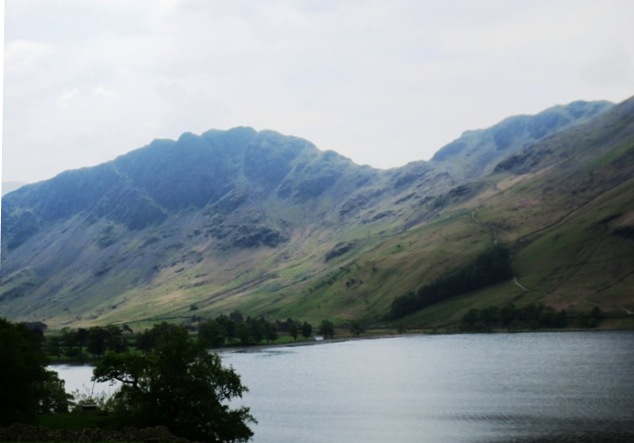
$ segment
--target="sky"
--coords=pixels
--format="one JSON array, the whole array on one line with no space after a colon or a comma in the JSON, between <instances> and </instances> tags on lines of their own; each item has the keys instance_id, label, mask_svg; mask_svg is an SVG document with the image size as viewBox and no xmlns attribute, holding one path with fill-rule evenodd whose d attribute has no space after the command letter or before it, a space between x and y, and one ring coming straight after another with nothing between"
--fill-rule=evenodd
<instances>
[{"instance_id":1,"label":"sky","mask_svg":"<svg viewBox=\"0 0 634 443\"><path fill-rule=\"evenodd\" d=\"M184 131L199 134L208 130L250 126L258 130L269 129L310 140L321 150L333 150L359 163L379 168L399 167L411 161L429 159L433 153L468 130L486 128L511 115L533 114L554 105L580 100L622 101L634 95L634 2L630 0L446 0L133 0L5 0L2 181L34 182L49 179L62 171L100 164L160 138L177 139Z\"/></svg>"}]
</instances>

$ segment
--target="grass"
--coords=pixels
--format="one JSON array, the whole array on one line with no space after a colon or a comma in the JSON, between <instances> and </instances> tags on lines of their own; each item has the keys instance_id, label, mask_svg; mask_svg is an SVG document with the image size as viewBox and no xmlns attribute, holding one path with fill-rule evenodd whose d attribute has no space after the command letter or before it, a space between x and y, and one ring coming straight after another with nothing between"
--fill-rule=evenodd
<instances>
[{"instance_id":1,"label":"grass","mask_svg":"<svg viewBox=\"0 0 634 443\"><path fill-rule=\"evenodd\" d=\"M620 159L631 151L630 143L626 143L592 164L597 170L570 164L519 176L497 174L482 181L482 191L470 200L451 203L433 218L397 234L407 220L416 218L416 211L426 212L430 206L414 208L401 203L395 206L384 200L376 207L362 209L359 218L394 208L406 215L386 221L384 225L369 223L294 232L290 242L277 248L222 252L198 262L184 262L187 253L205 252L213 240L197 235L198 243L179 250L169 245L187 244L185 234L177 232L174 220L108 247L122 247L131 264L144 266L155 261L174 262L174 266L161 266L152 282L143 283L143 274L125 270L87 291L94 294L73 305L70 313L51 312L52 317L83 325L127 322L140 328L165 319L188 319L192 316L213 317L239 309L247 315L277 319L296 318L316 324L323 319L330 319L341 325L357 320L365 324L381 324L394 298L417 288L458 267L491 245L494 230L499 241L512 247L516 275L525 286L536 291L527 293L514 285L497 286L433 306L406 319L410 324L439 325L455 321L468 306L479 307L513 301L531 300L561 307L585 308L596 302L611 309L634 309L627 295L634 282L629 270L634 269L634 257L630 254L631 241L617 238L611 232L617 224L626 222L626 214L602 225L602 219L634 207L634 179L610 190L610 173ZM325 263L324 256L336 243L355 242L350 252ZM194 213L188 223L194 228L199 221ZM106 303L101 301L104 295L115 295ZM142 281L128 290L129 281ZM77 311L88 311L78 320ZM588 186L593 176L597 186Z\"/></svg>"}]
</instances>

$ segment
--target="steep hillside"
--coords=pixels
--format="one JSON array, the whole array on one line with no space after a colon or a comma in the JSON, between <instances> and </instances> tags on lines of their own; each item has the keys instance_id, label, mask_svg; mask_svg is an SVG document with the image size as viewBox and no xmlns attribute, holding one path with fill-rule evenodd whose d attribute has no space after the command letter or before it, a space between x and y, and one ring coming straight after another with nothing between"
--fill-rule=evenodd
<instances>
[{"instance_id":1,"label":"steep hillside","mask_svg":"<svg viewBox=\"0 0 634 443\"><path fill-rule=\"evenodd\" d=\"M492 172L501 159L514 154L524 148L529 147L548 136L563 129L583 123L589 120L611 108L612 104L604 101L594 102L578 101L564 106L556 106L548 109L534 116L522 115L508 118L490 128L482 130L467 131L458 139L441 148L433 157L431 162L437 165L442 165L459 181L476 179L487 175Z\"/></svg>"},{"instance_id":2,"label":"steep hillside","mask_svg":"<svg viewBox=\"0 0 634 443\"><path fill-rule=\"evenodd\" d=\"M438 304L403 321L407 324L440 324L459 320L469 309L516 304L542 303L557 309L566 309L573 313L587 311L598 306L612 318L611 325L634 327L634 256L631 252L634 245L634 121L634 98L616 106L604 114L584 124L557 133L503 161L495 169L496 173L484 179L483 191L464 206L468 213L463 214L489 234L491 241L510 246L512 251L515 278L505 283Z\"/></svg>"},{"instance_id":3,"label":"steep hillside","mask_svg":"<svg viewBox=\"0 0 634 443\"><path fill-rule=\"evenodd\" d=\"M26 184L27 183L11 181L4 182L3 180L2 185L2 196L3 196L17 189Z\"/></svg>"},{"instance_id":4,"label":"steep hillside","mask_svg":"<svg viewBox=\"0 0 634 443\"><path fill-rule=\"evenodd\" d=\"M261 290L262 283L279 280L277 270L292 264L306 263L301 278L308 278L329 259L359 248L355 240L379 231L394 230L410 217L414 205L429 192L441 193L452 185L447 177L422 161L398 170L382 172L357 165L333 152L321 152L307 141L267 131L258 132L246 127L225 131L210 131L200 136L185 134L177 141L161 140L97 167L65 172L50 180L19 189L3 198L3 257L0 302L3 314L17 318L31 316L68 322L149 317L213 299L227 302L232 294ZM339 237L347 239L342 246Z\"/></svg>"},{"instance_id":5,"label":"steep hillside","mask_svg":"<svg viewBox=\"0 0 634 443\"><path fill-rule=\"evenodd\" d=\"M498 150L482 142L460 152L447 151L431 162L416 162L386 172L358 165L332 151L322 152L306 140L248 128L183 135L176 141L160 140L102 165L64 173L48 181L22 187L2 199L2 268L0 272L0 314L13 319L42 320L52 326L150 321L217 315L237 308L248 314L274 318L299 317L313 322L327 317L339 322L384 323L393 299L460 267L496 243L512 248L515 281L434 305L398 322L409 325L438 325L457 320L469 306L538 301L575 310L596 304L610 311L628 313L634 306L628 295L633 285L628 252L634 232L632 213L634 136L633 100L612 107L604 103L579 103L552 109L532 118L521 117L516 130L512 119L482 132L484 140L506 127L508 145Z\"/></svg>"}]
</instances>

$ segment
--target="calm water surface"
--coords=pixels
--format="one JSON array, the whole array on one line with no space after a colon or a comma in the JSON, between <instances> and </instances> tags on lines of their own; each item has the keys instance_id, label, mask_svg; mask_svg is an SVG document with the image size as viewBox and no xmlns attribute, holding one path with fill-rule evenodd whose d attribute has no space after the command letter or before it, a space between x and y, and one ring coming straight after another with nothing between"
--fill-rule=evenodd
<instances>
[{"instance_id":1,"label":"calm water surface","mask_svg":"<svg viewBox=\"0 0 634 443\"><path fill-rule=\"evenodd\" d=\"M70 393L79 394L80 398L94 396L92 397L103 395L108 396L114 393L118 388L118 384L113 385L108 382L104 383L96 383L91 381L93 366L87 365L50 365L49 369L56 371L61 379L65 380L65 390Z\"/></svg>"},{"instance_id":2,"label":"calm water surface","mask_svg":"<svg viewBox=\"0 0 634 443\"><path fill-rule=\"evenodd\" d=\"M234 367L250 390L240 402L250 407L259 424L254 426L254 443L389 442L472 443L505 442L634 442L634 332L592 332L588 333L546 333L428 336L413 336L267 349L249 352L222 352L223 362Z\"/></svg>"},{"instance_id":3,"label":"calm water surface","mask_svg":"<svg viewBox=\"0 0 634 443\"><path fill-rule=\"evenodd\" d=\"M260 422L255 428L255 443L292 442L443 442L571 441L599 441L600 436L611 436L622 441L634 441L634 332L594 332L590 333L542 333L403 337L223 354L223 361L237 369L250 391L243 400Z\"/></svg>"}]
</instances>

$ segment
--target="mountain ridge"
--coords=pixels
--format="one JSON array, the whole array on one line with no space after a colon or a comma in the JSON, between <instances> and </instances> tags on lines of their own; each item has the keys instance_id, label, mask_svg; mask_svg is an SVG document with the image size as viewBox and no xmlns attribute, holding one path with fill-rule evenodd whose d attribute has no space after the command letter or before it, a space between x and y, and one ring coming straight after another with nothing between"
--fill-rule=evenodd
<instances>
[{"instance_id":1,"label":"mountain ridge","mask_svg":"<svg viewBox=\"0 0 634 443\"><path fill-rule=\"evenodd\" d=\"M491 173L502 155L514 154L517 150L534 144L550 134L587 121L611 108L613 104L607 101L586 102L582 101L576 101L566 105L556 105L532 116L526 115L518 115L507 118L487 129L465 131L460 138L439 149L430 160L433 163L445 164L451 160L449 167L453 175L469 180ZM460 165L470 157L469 162L466 166Z\"/></svg>"},{"instance_id":2,"label":"mountain ridge","mask_svg":"<svg viewBox=\"0 0 634 443\"><path fill-rule=\"evenodd\" d=\"M497 162L489 161L475 174L492 147L481 142L479 155L452 168L443 161L421 161L385 171L358 165L332 151L321 151L306 139L240 127L225 131L212 130L199 135L185 133L177 140L159 140L96 167L64 172L53 179L20 188L2 199L2 268L0 272L0 311L11 318L44 320L57 325L152 321L170 317L189 318L194 305L198 315L212 315L238 308L254 315L279 316L328 317L340 322L355 318L368 322L381 322L393 298L422 283L420 279L443 273L490 245L492 228L499 240L515 244L527 230L522 223L538 228L548 220L557 220L559 210L577 208L595 186L598 197L614 187L629 183L631 146L632 99L614 107L605 102L582 102L546 110L577 116L576 123L559 118L545 127L543 136L528 143L523 131L510 131L511 146L496 151ZM576 139L585 165L596 170L595 181L569 198L560 193L551 200L561 202L561 208L551 208L539 193L552 183L582 183L580 172L553 169L558 156L570 151L557 140ZM518 200L537 200L552 215L539 214L539 205L525 206L526 222L515 214ZM602 152L584 139L588 133L603 137ZM627 213L603 224L623 223L622 232L628 232ZM506 199L522 187L529 190L510 200ZM490 140L493 136L484 129L479 134ZM613 162L596 158L612 154ZM472 223L475 212L482 225ZM460 308L445 317L459 316Z\"/></svg>"}]
</instances>

